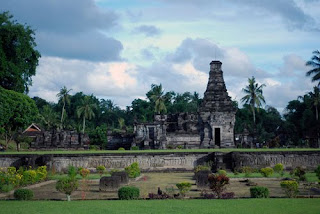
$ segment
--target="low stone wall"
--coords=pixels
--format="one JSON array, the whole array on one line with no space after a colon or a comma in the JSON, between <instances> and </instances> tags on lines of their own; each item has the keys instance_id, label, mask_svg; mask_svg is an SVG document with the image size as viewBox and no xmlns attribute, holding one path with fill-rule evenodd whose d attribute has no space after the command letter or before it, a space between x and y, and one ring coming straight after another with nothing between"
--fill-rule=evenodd
<instances>
[{"instance_id":1,"label":"low stone wall","mask_svg":"<svg viewBox=\"0 0 320 214\"><path fill-rule=\"evenodd\" d=\"M239 169L244 166L248 166L259 169L265 167L272 167L278 163L282 163L287 171L298 166L306 167L309 170L314 170L320 163L320 151L302 151L300 152L232 152L232 168Z\"/></svg>"},{"instance_id":2,"label":"low stone wall","mask_svg":"<svg viewBox=\"0 0 320 214\"><path fill-rule=\"evenodd\" d=\"M213 161L213 170L224 169L230 170L239 169L244 166L248 166L259 169L263 167L272 166L278 163L284 164L285 168L289 170L298 166L302 166L310 170L314 170L320 163L320 151L309 151L305 152L234 152L228 153L216 152L212 153L202 152L182 152L174 153L170 152L148 153L96 154L65 154L43 155L14 155L0 154L0 167L6 167L13 166L17 167L24 166L30 166L34 167L43 165L47 165L48 168L53 168L58 172L65 171L69 165L88 168L95 168L100 165L103 165L107 168L122 169L128 166L134 162L138 162L142 171L191 171L196 166L209 161Z\"/></svg>"},{"instance_id":3,"label":"low stone wall","mask_svg":"<svg viewBox=\"0 0 320 214\"><path fill-rule=\"evenodd\" d=\"M30 165L34 167L42 165L47 165L48 168L54 168L58 172L65 171L70 164L76 167L95 168L100 165L104 166L108 169L122 169L128 166L134 162L138 162L142 171L189 171L193 170L195 166L211 160L213 154L205 153L131 153L129 154L86 154L64 155L13 155L0 156L0 167L4 167L13 166L18 167L22 165Z\"/></svg>"}]
</instances>

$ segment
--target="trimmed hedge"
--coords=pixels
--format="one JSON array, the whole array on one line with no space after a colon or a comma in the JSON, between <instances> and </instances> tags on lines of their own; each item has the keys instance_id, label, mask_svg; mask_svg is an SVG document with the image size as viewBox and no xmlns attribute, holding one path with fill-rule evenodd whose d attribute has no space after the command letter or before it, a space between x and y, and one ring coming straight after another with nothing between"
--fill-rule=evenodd
<instances>
[{"instance_id":1,"label":"trimmed hedge","mask_svg":"<svg viewBox=\"0 0 320 214\"><path fill-rule=\"evenodd\" d=\"M257 186L255 187L251 187L250 189L250 193L252 198L268 198L269 196L269 189L267 187Z\"/></svg>"},{"instance_id":2,"label":"trimmed hedge","mask_svg":"<svg viewBox=\"0 0 320 214\"><path fill-rule=\"evenodd\" d=\"M16 189L14 192L14 198L18 200L31 200L34 196L34 192L32 190L28 189Z\"/></svg>"},{"instance_id":3,"label":"trimmed hedge","mask_svg":"<svg viewBox=\"0 0 320 214\"><path fill-rule=\"evenodd\" d=\"M131 200L138 199L140 195L140 191L139 188L131 186L124 186L126 187L121 187L118 191L118 196L120 200Z\"/></svg>"},{"instance_id":4,"label":"trimmed hedge","mask_svg":"<svg viewBox=\"0 0 320 214\"><path fill-rule=\"evenodd\" d=\"M260 169L260 173L265 177L270 177L273 173L274 172L273 168L269 167L265 167L267 168L262 168Z\"/></svg>"}]
</instances>

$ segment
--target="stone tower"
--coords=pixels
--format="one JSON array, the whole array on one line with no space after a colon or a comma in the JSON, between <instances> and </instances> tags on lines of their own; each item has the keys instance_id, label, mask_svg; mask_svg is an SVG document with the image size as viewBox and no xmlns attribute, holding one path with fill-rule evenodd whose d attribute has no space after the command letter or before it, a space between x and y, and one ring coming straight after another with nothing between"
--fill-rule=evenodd
<instances>
[{"instance_id":1,"label":"stone tower","mask_svg":"<svg viewBox=\"0 0 320 214\"><path fill-rule=\"evenodd\" d=\"M200 147L205 148L212 148L216 147L223 148L234 147L234 129L236 108L233 105L231 99L228 95L227 91L223 77L223 72L221 69L222 62L218 61L212 61L210 64L210 68L209 79L206 90L204 96L202 104L199 109L199 119L200 123L201 131L200 130L201 140Z\"/></svg>"}]
</instances>

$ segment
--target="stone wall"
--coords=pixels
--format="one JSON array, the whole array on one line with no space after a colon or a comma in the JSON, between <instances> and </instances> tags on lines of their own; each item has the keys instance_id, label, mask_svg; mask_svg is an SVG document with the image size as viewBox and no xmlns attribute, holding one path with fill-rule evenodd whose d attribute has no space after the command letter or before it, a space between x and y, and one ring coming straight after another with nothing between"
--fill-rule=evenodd
<instances>
[{"instance_id":1,"label":"stone wall","mask_svg":"<svg viewBox=\"0 0 320 214\"><path fill-rule=\"evenodd\" d=\"M111 154L66 154L44 155L12 155L0 154L0 167L6 167L13 166L17 167L29 165L33 167L45 165L49 168L53 168L58 172L66 170L69 165L88 168L95 168L99 165L103 165L109 169L111 168L122 169L137 161L143 171L191 171L196 166L209 161L213 161L213 170L224 169L230 170L239 169L244 166L249 166L255 168L260 168L269 166L273 167L275 164L280 163L284 164L285 168L289 170L295 167L300 166L306 167L309 170L314 170L320 163L320 151L308 151L306 152L235 152L227 153L217 152L213 153L201 152L182 152L174 153L170 152L156 153L133 153Z\"/></svg>"},{"instance_id":2,"label":"stone wall","mask_svg":"<svg viewBox=\"0 0 320 214\"><path fill-rule=\"evenodd\" d=\"M310 170L314 170L320 163L320 151L302 151L300 152L233 152L231 156L232 156L232 168L239 169L244 166L248 166L259 169L265 167L272 167L278 163L282 163L285 167L285 169L289 170L298 166L302 166Z\"/></svg>"}]
</instances>

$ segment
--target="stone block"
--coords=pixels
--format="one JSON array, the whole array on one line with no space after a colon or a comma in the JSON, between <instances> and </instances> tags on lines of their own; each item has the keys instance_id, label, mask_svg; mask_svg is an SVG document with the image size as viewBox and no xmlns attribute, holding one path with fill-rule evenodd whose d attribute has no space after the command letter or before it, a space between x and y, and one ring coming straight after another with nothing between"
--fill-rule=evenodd
<instances>
[{"instance_id":1,"label":"stone block","mask_svg":"<svg viewBox=\"0 0 320 214\"><path fill-rule=\"evenodd\" d=\"M117 176L113 176L109 177L103 177L100 179L99 186L99 191L117 191L120 186L120 183L121 177Z\"/></svg>"},{"instance_id":2,"label":"stone block","mask_svg":"<svg viewBox=\"0 0 320 214\"><path fill-rule=\"evenodd\" d=\"M119 177L120 177L120 184L128 184L129 180L129 177L127 172L123 171L121 172L114 172L112 173L112 177L116 176Z\"/></svg>"}]
</instances>

